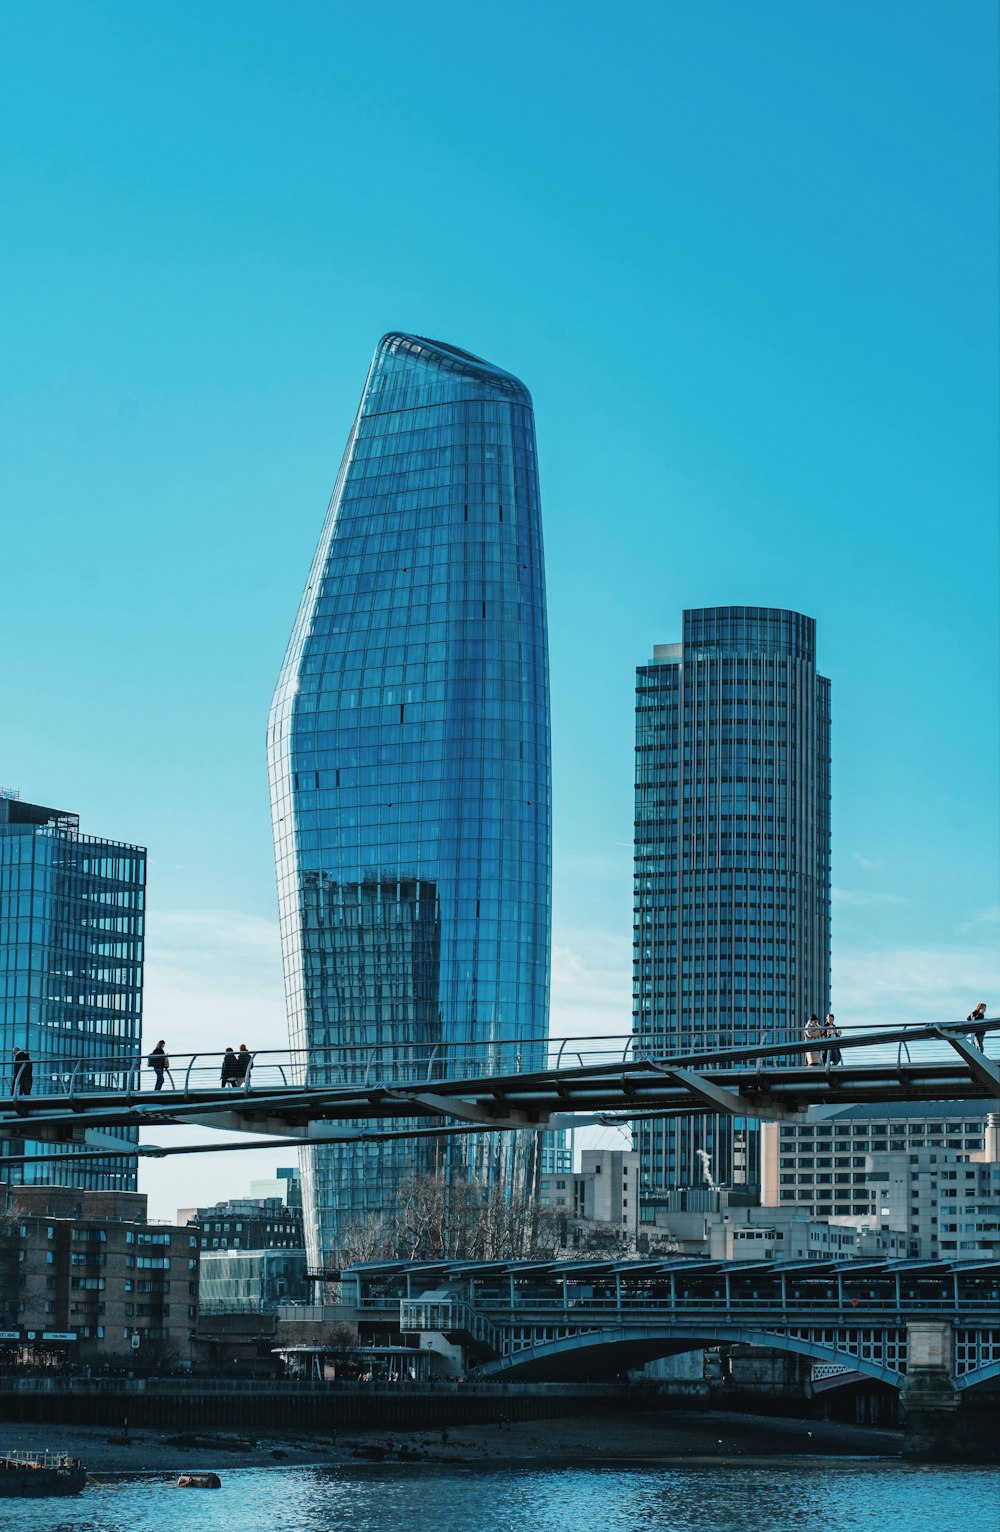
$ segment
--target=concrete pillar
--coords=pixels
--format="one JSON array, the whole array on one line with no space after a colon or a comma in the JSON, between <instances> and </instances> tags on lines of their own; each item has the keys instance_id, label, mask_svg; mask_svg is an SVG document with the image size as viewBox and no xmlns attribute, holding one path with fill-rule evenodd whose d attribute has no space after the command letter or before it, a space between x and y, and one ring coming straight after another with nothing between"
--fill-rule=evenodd
<instances>
[{"instance_id":1,"label":"concrete pillar","mask_svg":"<svg viewBox=\"0 0 1000 1532\"><path fill-rule=\"evenodd\" d=\"M900 1395L904 1414L904 1456L910 1459L932 1461L951 1460L962 1456L959 1428L959 1395L954 1385L952 1324L946 1321L917 1320L907 1323L907 1375Z\"/></svg>"}]
</instances>

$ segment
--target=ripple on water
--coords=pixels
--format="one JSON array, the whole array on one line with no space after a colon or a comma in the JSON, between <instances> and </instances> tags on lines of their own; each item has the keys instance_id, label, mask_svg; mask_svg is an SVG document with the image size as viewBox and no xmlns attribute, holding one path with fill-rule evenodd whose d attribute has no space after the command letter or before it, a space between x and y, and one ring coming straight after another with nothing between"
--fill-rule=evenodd
<instances>
[{"instance_id":1,"label":"ripple on water","mask_svg":"<svg viewBox=\"0 0 1000 1532\"><path fill-rule=\"evenodd\" d=\"M173 1478L123 1479L92 1485L74 1502L6 1500L0 1508L0 1526L25 1532L247 1532L398 1532L425 1527L431 1532L647 1532L865 1532L946 1532L958 1527L992 1529L997 1523L997 1476L992 1468L811 1460L807 1463L746 1468L740 1466L474 1469L400 1466L333 1469L243 1469L224 1472L220 1491L179 1491Z\"/></svg>"}]
</instances>

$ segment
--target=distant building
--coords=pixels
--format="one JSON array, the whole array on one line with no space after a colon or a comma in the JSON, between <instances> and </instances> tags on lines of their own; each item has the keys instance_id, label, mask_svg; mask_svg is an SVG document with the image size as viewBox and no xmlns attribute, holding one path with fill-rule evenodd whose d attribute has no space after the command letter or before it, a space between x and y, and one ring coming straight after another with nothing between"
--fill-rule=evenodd
<instances>
[{"instance_id":1,"label":"distant building","mask_svg":"<svg viewBox=\"0 0 1000 1532\"><path fill-rule=\"evenodd\" d=\"M33 1060L34 1094L68 1086L71 1079L79 1092L124 1084L129 1070L140 1061L146 857L145 849L80 833L78 815L0 795L0 1057L7 1090L11 1089L12 1049L25 1049ZM15 1138L0 1143L2 1155L26 1160L6 1169L14 1183L135 1191L136 1158L115 1156L30 1162L31 1154L53 1154L53 1145ZM104 1133L133 1144L138 1137L133 1129L105 1129Z\"/></svg>"},{"instance_id":2,"label":"distant building","mask_svg":"<svg viewBox=\"0 0 1000 1532\"><path fill-rule=\"evenodd\" d=\"M706 1189L693 1196L682 1191L668 1196L655 1210L655 1226L644 1225L639 1247L643 1253L673 1254L732 1261L784 1260L825 1260L833 1258L904 1258L909 1252L908 1238L871 1218L834 1220L816 1218L807 1211L791 1207L759 1207L732 1200L728 1191Z\"/></svg>"},{"instance_id":3,"label":"distant building","mask_svg":"<svg viewBox=\"0 0 1000 1532\"><path fill-rule=\"evenodd\" d=\"M768 1123L762 1124L762 1201L766 1206L792 1205L819 1218L861 1216L869 1218L873 1204L869 1155L946 1151L967 1157L984 1153L987 1123L981 1108L975 1102L911 1102L837 1108L814 1108L810 1124Z\"/></svg>"},{"instance_id":4,"label":"distant building","mask_svg":"<svg viewBox=\"0 0 1000 1532\"><path fill-rule=\"evenodd\" d=\"M276 1311L279 1304L307 1303L311 1295L311 1287L307 1279L305 1249L285 1250L270 1248L203 1251L201 1260L199 1305L202 1316L210 1316L231 1313L268 1313Z\"/></svg>"},{"instance_id":5,"label":"distant building","mask_svg":"<svg viewBox=\"0 0 1000 1532\"><path fill-rule=\"evenodd\" d=\"M290 1208L302 1208L301 1180L298 1168L284 1167L276 1170L274 1179L252 1180L249 1187L250 1199L256 1199L274 1197L278 1198Z\"/></svg>"},{"instance_id":6,"label":"distant building","mask_svg":"<svg viewBox=\"0 0 1000 1532\"><path fill-rule=\"evenodd\" d=\"M197 1227L201 1251L226 1250L258 1251L267 1249L300 1250L304 1247L302 1206L289 1206L280 1197L226 1199L208 1207L178 1210L178 1221Z\"/></svg>"},{"instance_id":7,"label":"distant building","mask_svg":"<svg viewBox=\"0 0 1000 1532\"><path fill-rule=\"evenodd\" d=\"M134 1367L190 1364L197 1315L199 1259L197 1234L189 1228L150 1222L145 1194L48 1187L14 1187L9 1218L0 1221L0 1363L62 1361L86 1363L115 1359Z\"/></svg>"},{"instance_id":8,"label":"distant building","mask_svg":"<svg viewBox=\"0 0 1000 1532\"><path fill-rule=\"evenodd\" d=\"M546 1130L542 1135L542 1144L540 1158L540 1174L544 1176L557 1174L563 1176L573 1172L574 1156L573 1134L572 1130Z\"/></svg>"},{"instance_id":9,"label":"distant building","mask_svg":"<svg viewBox=\"0 0 1000 1532\"><path fill-rule=\"evenodd\" d=\"M542 1207L569 1220L612 1226L633 1241L638 1227L639 1189L639 1159L634 1152L619 1150L584 1150L581 1156L580 1172L559 1172L541 1175L539 1200Z\"/></svg>"},{"instance_id":10,"label":"distant building","mask_svg":"<svg viewBox=\"0 0 1000 1532\"><path fill-rule=\"evenodd\" d=\"M871 1222L876 1228L897 1231L906 1242L905 1255L923 1259L1000 1260L1000 1161L971 1160L953 1152L925 1149L913 1152L877 1153L866 1156L866 1180L871 1200Z\"/></svg>"},{"instance_id":11,"label":"distant building","mask_svg":"<svg viewBox=\"0 0 1000 1532\"><path fill-rule=\"evenodd\" d=\"M654 646L652 661L637 669L636 727L634 918L634 1032L637 1050L663 1050L678 1055L799 1039L809 1013L824 1014L830 997L830 685L816 670L815 620L794 611L741 606L684 610L681 642ZM750 1120L704 1113L636 1122L644 1195L702 1182L704 1153L717 1183L756 1188L760 1185L759 1127Z\"/></svg>"}]
</instances>

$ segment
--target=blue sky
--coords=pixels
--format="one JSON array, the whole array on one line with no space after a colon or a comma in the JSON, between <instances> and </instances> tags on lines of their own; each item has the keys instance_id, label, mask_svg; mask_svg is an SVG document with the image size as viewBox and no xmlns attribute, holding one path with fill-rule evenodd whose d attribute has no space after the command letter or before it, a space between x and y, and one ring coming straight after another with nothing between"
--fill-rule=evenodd
<instances>
[{"instance_id":1,"label":"blue sky","mask_svg":"<svg viewBox=\"0 0 1000 1532\"><path fill-rule=\"evenodd\" d=\"M555 849L554 1009L561 1031L623 1030L630 1002L633 671L657 643L679 638L682 606L731 602L791 606L817 617L821 669L833 679L834 1005L847 1020L953 1016L998 992L997 779L997 10L992 1L662 3L615 11L595 5L339 4L50 4L6 8L0 21L0 325L5 446L0 462L3 684L0 781L82 814L86 828L150 847L148 1026L181 1046L284 1040L263 742L267 705L373 347L389 327L442 337L518 373L534 392L541 460L552 657ZM206 1195L227 1195L263 1166L256 1156L199 1162ZM186 1202L190 1160L144 1174L161 1213Z\"/></svg>"}]
</instances>

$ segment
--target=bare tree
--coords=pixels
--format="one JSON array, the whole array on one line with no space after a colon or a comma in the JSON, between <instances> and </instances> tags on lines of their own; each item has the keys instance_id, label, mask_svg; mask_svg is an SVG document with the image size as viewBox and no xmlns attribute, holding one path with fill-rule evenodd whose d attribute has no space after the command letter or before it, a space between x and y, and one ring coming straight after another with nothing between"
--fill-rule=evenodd
<instances>
[{"instance_id":1,"label":"bare tree","mask_svg":"<svg viewBox=\"0 0 1000 1532\"><path fill-rule=\"evenodd\" d=\"M395 1255L394 1215L382 1213L372 1213L345 1226L341 1232L338 1244L333 1253L336 1265L341 1269L356 1263L391 1258Z\"/></svg>"}]
</instances>

